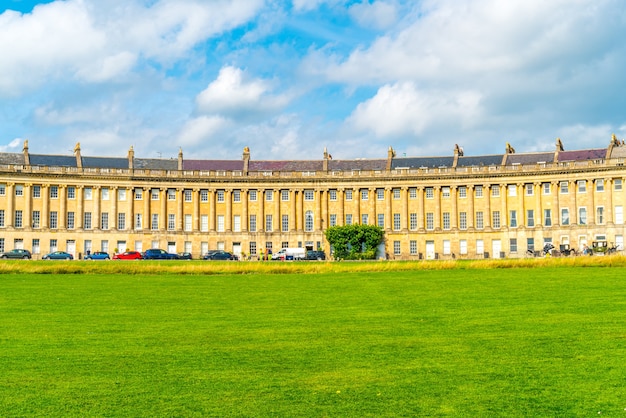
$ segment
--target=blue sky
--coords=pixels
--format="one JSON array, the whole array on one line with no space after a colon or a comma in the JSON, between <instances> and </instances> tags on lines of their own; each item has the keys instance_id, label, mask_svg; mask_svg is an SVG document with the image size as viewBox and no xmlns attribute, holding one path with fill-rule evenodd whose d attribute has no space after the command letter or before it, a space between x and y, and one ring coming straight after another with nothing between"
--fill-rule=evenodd
<instances>
[{"instance_id":1,"label":"blue sky","mask_svg":"<svg viewBox=\"0 0 626 418\"><path fill-rule=\"evenodd\" d=\"M554 150L555 139L560 136L566 149L605 148L614 132L621 140L626 134L626 7L621 0L390 0L352 1L328 0L83 0L51 1L3 0L0 11L0 152L21 152L24 139L29 139L30 153L71 155L74 145L80 141L83 155L125 156L131 145L141 158L175 157L181 147L186 159L240 159L244 146L250 146L252 159L321 159L325 146L335 159L385 158L390 145L399 156L451 156L455 143L464 148L466 155L500 154L508 141L519 152Z\"/></svg>"}]
</instances>

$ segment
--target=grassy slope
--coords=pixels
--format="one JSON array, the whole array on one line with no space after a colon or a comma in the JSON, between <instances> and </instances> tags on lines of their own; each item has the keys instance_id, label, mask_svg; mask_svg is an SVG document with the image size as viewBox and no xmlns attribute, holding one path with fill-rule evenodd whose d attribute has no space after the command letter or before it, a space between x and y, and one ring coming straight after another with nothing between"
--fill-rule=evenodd
<instances>
[{"instance_id":1,"label":"grassy slope","mask_svg":"<svg viewBox=\"0 0 626 418\"><path fill-rule=\"evenodd\" d=\"M626 334L624 268L595 268L548 267L539 269L486 269L426 270L351 273L212 275L45 275L25 274L3 275L0 281L0 415L83 416L404 416L427 415L481 416L556 416L623 415L626 396L625 380Z\"/></svg>"}]
</instances>

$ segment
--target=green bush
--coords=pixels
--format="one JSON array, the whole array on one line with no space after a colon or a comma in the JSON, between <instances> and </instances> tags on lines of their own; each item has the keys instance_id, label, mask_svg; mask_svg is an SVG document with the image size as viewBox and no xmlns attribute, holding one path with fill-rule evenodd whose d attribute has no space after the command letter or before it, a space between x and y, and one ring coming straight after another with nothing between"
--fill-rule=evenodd
<instances>
[{"instance_id":1,"label":"green bush","mask_svg":"<svg viewBox=\"0 0 626 418\"><path fill-rule=\"evenodd\" d=\"M384 231L380 227L372 225L360 225L355 225L335 226L326 230L325 235L330 244L334 249L334 259L358 260L375 259L378 245L383 241Z\"/></svg>"}]
</instances>

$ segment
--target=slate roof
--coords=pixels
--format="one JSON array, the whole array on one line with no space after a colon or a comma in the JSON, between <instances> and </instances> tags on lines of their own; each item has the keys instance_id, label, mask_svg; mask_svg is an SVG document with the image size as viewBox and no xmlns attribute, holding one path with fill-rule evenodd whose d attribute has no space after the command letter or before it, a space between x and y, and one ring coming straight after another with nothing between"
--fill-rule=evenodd
<instances>
[{"instance_id":1,"label":"slate roof","mask_svg":"<svg viewBox=\"0 0 626 418\"><path fill-rule=\"evenodd\" d=\"M402 158L394 158L392 162L392 169L401 168L410 168L414 169L422 167L432 168L445 167L452 167L454 161L454 157L404 157Z\"/></svg>"},{"instance_id":2,"label":"slate roof","mask_svg":"<svg viewBox=\"0 0 626 418\"><path fill-rule=\"evenodd\" d=\"M545 163L549 163L554 161L555 152L545 152L543 153L538 153L516 154L509 154L507 157L506 165L521 164L536 164L541 162Z\"/></svg>"},{"instance_id":3,"label":"slate roof","mask_svg":"<svg viewBox=\"0 0 626 418\"><path fill-rule=\"evenodd\" d=\"M57 155L48 155L30 154L29 157L31 166L45 166L68 167L77 167L76 157L72 155L71 156Z\"/></svg>"},{"instance_id":4,"label":"slate roof","mask_svg":"<svg viewBox=\"0 0 626 418\"><path fill-rule=\"evenodd\" d=\"M361 159L359 160L329 160L328 167L330 171L342 171L363 170L365 171L370 170L374 171L379 170L385 170L387 161L384 159ZM320 166L320 170L322 169Z\"/></svg>"},{"instance_id":5,"label":"slate roof","mask_svg":"<svg viewBox=\"0 0 626 418\"><path fill-rule=\"evenodd\" d=\"M558 162L571 161L581 161L603 159L606 157L606 149L590 149L586 150L564 151L559 152L558 157Z\"/></svg>"},{"instance_id":6,"label":"slate roof","mask_svg":"<svg viewBox=\"0 0 626 418\"><path fill-rule=\"evenodd\" d=\"M295 172L300 171L321 171L323 168L323 162L320 160L299 160L291 161L287 160L283 161L269 161L250 161L248 169L250 171L291 171Z\"/></svg>"},{"instance_id":7,"label":"slate roof","mask_svg":"<svg viewBox=\"0 0 626 418\"><path fill-rule=\"evenodd\" d=\"M248 168L249 172L301 172L305 171L322 172L324 164L324 160L250 160ZM454 162L454 156L435 156L433 157L401 157L392 159L391 169L406 168L415 169L423 167L429 168L452 167ZM388 159L370 159L332 160L328 161L328 171L382 171L386 169ZM183 160L183 170L204 171L243 171L244 160L196 160ZM31 166L77 167L75 155L53 155L29 154ZM558 162L604 160L607 152L606 148L565 151L558 152ZM128 159L124 157L96 157L82 156L82 167L87 168L129 169ZM555 152L536 152L534 153L516 153L507 155L506 165L519 164L523 165L554 162ZM164 170L171 171L178 170L178 159L135 158L133 164L136 169ZM503 154L496 155L460 156L457 161L457 167L488 166L499 166L502 162ZM11 165L25 165L24 153L0 153L0 164ZM611 158L626 157L626 146L615 146L612 151Z\"/></svg>"},{"instance_id":8,"label":"slate roof","mask_svg":"<svg viewBox=\"0 0 626 418\"><path fill-rule=\"evenodd\" d=\"M129 169L129 162L127 158L119 158L97 157L82 157L82 166L85 168L104 168L125 169Z\"/></svg>"},{"instance_id":9,"label":"slate roof","mask_svg":"<svg viewBox=\"0 0 626 418\"><path fill-rule=\"evenodd\" d=\"M463 156L459 157L457 163L457 167L463 167L486 166L501 165L503 158L503 153L498 155L476 156Z\"/></svg>"},{"instance_id":10,"label":"slate roof","mask_svg":"<svg viewBox=\"0 0 626 418\"><path fill-rule=\"evenodd\" d=\"M23 165L25 161L24 160L24 155L19 153L0 153L0 164L4 164L11 165L9 164Z\"/></svg>"},{"instance_id":11,"label":"slate roof","mask_svg":"<svg viewBox=\"0 0 626 418\"><path fill-rule=\"evenodd\" d=\"M150 159L134 158L134 169L164 170L178 170L178 159ZM128 163L125 167L128 168Z\"/></svg>"}]
</instances>

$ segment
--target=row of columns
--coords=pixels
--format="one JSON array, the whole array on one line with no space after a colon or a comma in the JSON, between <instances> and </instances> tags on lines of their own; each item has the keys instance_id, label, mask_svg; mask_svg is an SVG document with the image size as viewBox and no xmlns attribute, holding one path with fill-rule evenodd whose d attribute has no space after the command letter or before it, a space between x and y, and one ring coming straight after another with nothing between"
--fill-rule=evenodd
<instances>
[{"instance_id":1,"label":"row of columns","mask_svg":"<svg viewBox=\"0 0 626 418\"><path fill-rule=\"evenodd\" d=\"M384 187L385 204L383 211L377 211L377 191L378 187L356 189L336 188L338 205L337 224L344 225L347 214L352 214L354 223L361 223L361 213L373 214L374 218L368 223L377 224L377 215L383 212L387 231L393 229L392 187ZM273 204L273 231L282 231L282 214L289 215L289 230L303 231L305 227L304 189L289 190L289 200L293 202L288 213L281 213L281 189L258 189L257 233L266 230L266 202L266 193L271 192ZM475 185L467 185L467 229L475 228L475 208L477 199L483 199L484 228L492 227L492 219L491 184L483 184L483 198L475 197ZM533 208L525 208L526 182L515 185L517 193L518 226L526 225L526 209L535 209L535 225L541 225L543 215L542 194L543 182L532 183L535 204ZM208 190L209 218L209 231L216 231L216 194L223 190L225 208L224 231L233 231L233 189ZM329 207L329 190L314 190L314 205L313 231L327 229L330 216ZM426 186L415 187L417 196L417 230L426 230L426 201L432 200L425 197ZM151 197L153 188L145 186L142 190L143 208L141 230L152 230ZM552 225L559 225L561 220L560 210L570 205L562 205L559 192L560 182L554 181L550 183L552 199ZM101 186L92 187L92 229L100 229L101 214L105 212L101 206ZM190 189L176 188L175 231L184 231L184 215L185 191ZM408 229L410 216L409 205L409 186L400 187L400 209L401 229ZM442 229L442 186L433 186L433 211L434 229ZM169 230L167 206L169 188L159 188L160 210L157 230ZM59 185L58 190L59 209L58 214L58 229L65 229L67 225L67 186ZM450 186L450 229L459 229L458 186ZM76 201L75 228L80 229L84 228L84 186L76 186ZM500 184L500 226L509 224L508 191L509 184ZM201 189L196 188L192 190L193 213L191 231L200 231ZM118 198L118 187L111 187L109 229L117 229L119 207ZM248 190L242 188L240 192L241 212L241 232L249 232L249 221ZM5 226L14 226L14 202L15 184L9 183L7 187L7 202L5 216ZM32 184L24 184L25 203L22 223L25 228L31 227L32 195ZM42 200L41 228L48 229L50 212L49 186L43 185L41 189ZM135 229L135 188L127 188L127 198L129 202L125 229ZM612 179L605 179L606 201L606 220L612 222ZM576 179L569 182L569 195L575 203L579 197ZM593 202L587 213L588 224L595 224L595 205ZM590 203L595 201L595 188L592 180L586 191ZM570 224L578 224L578 206L570 214ZM368 203L364 205L360 191L367 191ZM353 190L352 202L348 201L345 196L347 190Z\"/></svg>"}]
</instances>

